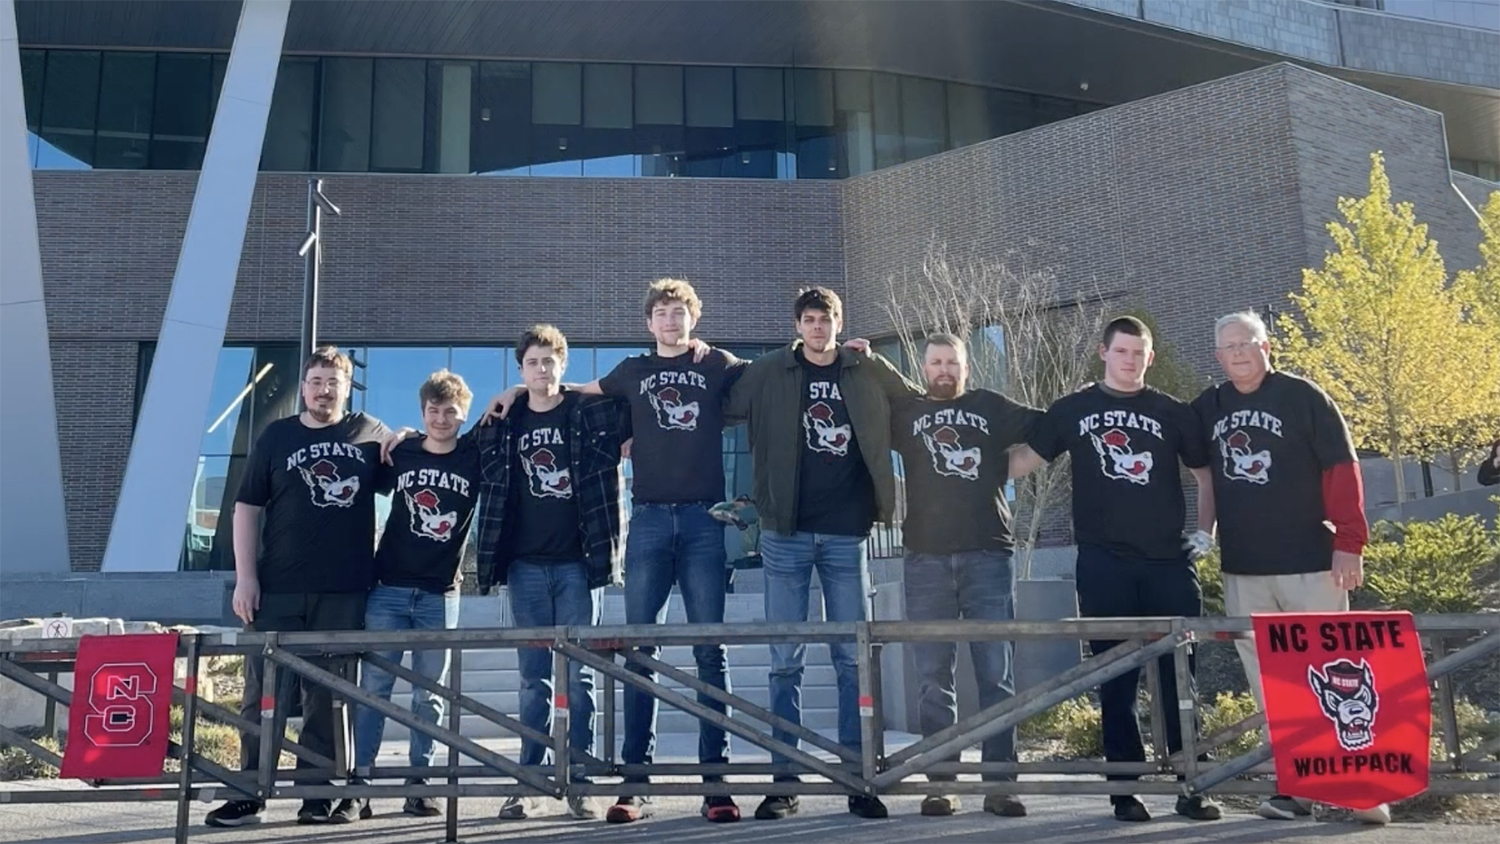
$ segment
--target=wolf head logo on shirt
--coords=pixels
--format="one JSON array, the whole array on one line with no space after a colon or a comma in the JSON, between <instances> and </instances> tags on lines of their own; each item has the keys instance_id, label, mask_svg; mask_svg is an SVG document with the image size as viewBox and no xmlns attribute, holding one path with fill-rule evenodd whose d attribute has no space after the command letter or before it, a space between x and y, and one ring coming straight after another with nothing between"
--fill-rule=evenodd
<instances>
[{"instance_id":1,"label":"wolf head logo on shirt","mask_svg":"<svg viewBox=\"0 0 1500 844\"><path fill-rule=\"evenodd\" d=\"M321 459L308 468L298 467L311 492L313 503L319 507L337 506L346 508L352 506L360 488L358 476L345 479L341 478L336 464L326 459Z\"/></svg>"},{"instance_id":2,"label":"wolf head logo on shirt","mask_svg":"<svg viewBox=\"0 0 1500 844\"><path fill-rule=\"evenodd\" d=\"M977 446L965 448L961 442L958 430L950 426L945 425L930 433L922 432L923 439L932 456L934 469L940 475L958 477L968 480L977 480L982 459L981 449Z\"/></svg>"},{"instance_id":3,"label":"wolf head logo on shirt","mask_svg":"<svg viewBox=\"0 0 1500 844\"><path fill-rule=\"evenodd\" d=\"M457 511L443 512L439 495L431 489L422 489L414 494L403 490L411 517L410 527L414 534L440 542L448 542L458 521Z\"/></svg>"},{"instance_id":4,"label":"wolf head logo on shirt","mask_svg":"<svg viewBox=\"0 0 1500 844\"><path fill-rule=\"evenodd\" d=\"M1264 449L1252 453L1252 444L1250 435L1241 428L1226 437L1220 436L1218 440L1223 461L1223 472L1226 478L1263 485L1269 482L1269 469L1272 462L1270 452Z\"/></svg>"},{"instance_id":5,"label":"wolf head logo on shirt","mask_svg":"<svg viewBox=\"0 0 1500 844\"><path fill-rule=\"evenodd\" d=\"M834 425L835 415L832 406L820 401L811 405L803 416L803 425L807 435L807 443L810 450L842 456L847 455L852 436L851 424Z\"/></svg>"},{"instance_id":6,"label":"wolf head logo on shirt","mask_svg":"<svg viewBox=\"0 0 1500 844\"><path fill-rule=\"evenodd\" d=\"M1317 696L1324 714L1333 722L1340 746L1347 751L1358 751L1370 747L1374 742L1373 726L1379 703L1373 672L1364 659L1357 665L1347 659L1342 659L1324 665L1321 673L1312 666L1308 666L1308 680L1313 693Z\"/></svg>"},{"instance_id":7,"label":"wolf head logo on shirt","mask_svg":"<svg viewBox=\"0 0 1500 844\"><path fill-rule=\"evenodd\" d=\"M695 430L700 416L698 401L684 402L677 387L667 386L647 394L650 402L656 413L659 425L663 428L673 430Z\"/></svg>"},{"instance_id":8,"label":"wolf head logo on shirt","mask_svg":"<svg viewBox=\"0 0 1500 844\"><path fill-rule=\"evenodd\" d=\"M1149 484L1151 471L1154 465L1154 457L1151 451L1135 452L1131 450L1129 435L1119 428L1114 428L1101 435L1089 434L1094 446L1100 457L1102 473L1108 478L1124 480L1139 485Z\"/></svg>"},{"instance_id":9,"label":"wolf head logo on shirt","mask_svg":"<svg viewBox=\"0 0 1500 844\"><path fill-rule=\"evenodd\" d=\"M522 454L522 462L529 479L530 494L539 498L549 497L567 499L572 497L572 493L570 469L565 466L558 466L556 456L550 449L543 448L533 451L530 455Z\"/></svg>"}]
</instances>

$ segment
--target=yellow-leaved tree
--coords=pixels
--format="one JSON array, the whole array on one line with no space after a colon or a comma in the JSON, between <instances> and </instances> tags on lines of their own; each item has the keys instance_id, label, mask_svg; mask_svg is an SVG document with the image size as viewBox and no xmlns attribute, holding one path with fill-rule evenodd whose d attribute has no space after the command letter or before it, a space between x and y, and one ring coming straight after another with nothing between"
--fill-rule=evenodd
<instances>
[{"instance_id":1,"label":"yellow-leaved tree","mask_svg":"<svg viewBox=\"0 0 1500 844\"><path fill-rule=\"evenodd\" d=\"M1368 195L1338 200L1342 222L1330 222L1327 228L1335 248L1326 255L1322 269L1304 269L1302 289L1289 295L1296 308L1278 317L1277 362L1321 385L1341 407L1357 446L1389 457L1396 465L1397 500L1407 500L1400 460L1406 457L1430 458L1454 419L1482 419L1500 412L1500 334L1470 305L1468 292L1449 285L1444 262L1425 225L1417 221L1411 202L1393 202L1382 154L1372 153Z\"/></svg>"}]
</instances>

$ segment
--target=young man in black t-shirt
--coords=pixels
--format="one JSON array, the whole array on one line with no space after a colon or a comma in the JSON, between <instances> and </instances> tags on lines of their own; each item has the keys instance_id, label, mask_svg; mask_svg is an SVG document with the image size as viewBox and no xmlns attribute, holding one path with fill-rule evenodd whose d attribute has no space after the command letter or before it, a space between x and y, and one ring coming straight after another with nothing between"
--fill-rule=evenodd
<instances>
[{"instance_id":1,"label":"young man in black t-shirt","mask_svg":"<svg viewBox=\"0 0 1500 844\"><path fill-rule=\"evenodd\" d=\"M1312 382L1272 369L1265 323L1251 311L1223 316L1215 325L1216 355L1229 381L1206 390L1193 402L1213 464L1212 481L1219 528L1226 614L1235 618L1268 612L1341 612L1349 610L1348 592L1363 582L1362 552L1368 536L1359 463L1344 418L1328 395ZM1258 815L1285 820L1311 815L1311 801L1278 793L1260 804ZM1235 641L1253 694L1261 700L1260 670L1253 637ZM1383 805L1355 813L1362 822L1389 823L1389 808Z\"/></svg>"},{"instance_id":2,"label":"young man in black t-shirt","mask_svg":"<svg viewBox=\"0 0 1500 844\"><path fill-rule=\"evenodd\" d=\"M712 517L709 509L726 495L721 439L725 425L724 404L746 363L722 351L695 345L691 335L703 308L693 286L679 279L660 279L649 286L644 305L647 326L655 340L655 352L628 358L599 380L577 387L582 394L610 396L628 403L633 437L633 507L625 549L624 584L627 624L663 624L672 587L679 588L688 623L722 624L726 600L725 524ZM657 698L628 686L624 693L624 734L621 755L625 764L650 764L654 753ZM719 643L693 646L698 679L728 691L727 648ZM727 764L729 743L724 729L700 722L699 760L705 764ZM649 797L623 796L605 813L608 823L630 823L654 813ZM711 822L739 821L739 809L729 796L707 797L700 811ZM491 415L504 417L518 390L496 399ZM700 693L698 702L721 713L728 711L723 703ZM654 674L631 663L630 669L649 677ZM721 781L721 776L705 776L704 781ZM641 649L654 657L655 647ZM626 781L647 781L638 775Z\"/></svg>"},{"instance_id":3,"label":"young man in black t-shirt","mask_svg":"<svg viewBox=\"0 0 1500 844\"><path fill-rule=\"evenodd\" d=\"M826 287L803 290L794 303L795 327L801 339L755 360L731 394L730 415L747 419L754 466L753 490L762 529L760 545L765 581L765 607L767 622L804 622L808 619L813 571L817 571L827 621L866 621L871 593L865 541L875 520L890 521L896 503L890 444L890 401L921 395L921 389L905 381L883 357L839 349L837 337L842 325L842 302ZM799 643L771 644L770 709L782 719L801 724L800 690L807 646ZM862 746L856 651L853 643L833 643L829 646L838 684L838 742L856 751ZM796 796L767 796L757 808L756 819L782 819L799 811ZM848 810L863 818L886 818L886 806L875 796L851 795ZM797 738L779 729L772 732L776 738L796 747ZM788 761L774 752L773 763Z\"/></svg>"},{"instance_id":4,"label":"young man in black t-shirt","mask_svg":"<svg viewBox=\"0 0 1500 844\"><path fill-rule=\"evenodd\" d=\"M968 390L969 362L965 341L949 333L927 337L922 356L927 398L896 403L891 414L892 446L903 458L907 512L903 523L905 616L914 621L984 620L1006 621L1014 619L1015 583L1012 562L1014 543L1006 496L1009 450L1026 442L1043 413L988 389ZM958 713L955 685L956 645L952 642L922 642L910 644L919 680L918 710L921 733L928 737L956 724ZM1010 698L1014 692L1012 642L991 640L969 642L981 708L988 708ZM982 762L1016 762L1013 728L983 742ZM1003 816L1025 816L1025 806L1012 795L990 794L984 800L984 811ZM922 815L949 816L958 808L958 796L932 793L921 802ZM928 774L929 782L952 781L956 776ZM987 780L1014 780L1014 776L985 774Z\"/></svg>"},{"instance_id":5,"label":"young man in black t-shirt","mask_svg":"<svg viewBox=\"0 0 1500 844\"><path fill-rule=\"evenodd\" d=\"M1067 452L1071 457L1073 527L1078 549L1076 584L1082 617L1201 616L1201 592L1193 559L1211 546L1212 509L1207 455L1190 406L1145 384L1145 376L1153 358L1151 331L1139 320L1123 316L1108 323L1099 352L1105 364L1104 381L1055 401L1025 447L1012 456L1012 476L1019 477ZM1100 691L1105 756L1111 762L1145 762L1145 754L1137 719L1136 704L1140 670L1133 670L1104 683ZM1162 699L1168 748L1175 753L1182 745L1172 655L1160 659L1160 688L1150 691ZM1199 529L1184 537L1186 511L1179 462L1193 472L1199 491ZM1216 820L1222 815L1218 805L1202 796L1179 797L1174 811L1195 820ZM1150 811L1133 795L1113 795L1115 818L1127 821L1149 821ZM1092 641L1091 649L1097 656L1119 643L1115 641ZM1127 775L1111 775L1109 779L1137 779Z\"/></svg>"},{"instance_id":6,"label":"young man in black t-shirt","mask_svg":"<svg viewBox=\"0 0 1500 844\"><path fill-rule=\"evenodd\" d=\"M392 504L375 556L376 583L367 600L365 628L375 630L436 630L457 628L459 612L459 567L477 503L480 481L478 450L460 443L459 436L473 397L462 378L444 369L431 375L418 391L425 437L403 443L387 452L376 474L379 490L393 493ZM358 706L354 726L356 782L363 782L378 754L387 717L373 708ZM449 650L412 650L411 669L443 686L448 683ZM429 723L441 724L446 701L422 688L413 688L411 706L413 714ZM364 690L389 701L396 677L382 668L365 663L359 682ZM433 739L413 730L409 739L409 760L412 767L432 767L435 756ZM334 822L349 822L369 815L367 799L343 799L334 811ZM442 814L437 800L429 797L406 798L403 812L423 817ZM400 650L378 654L397 664L403 658ZM425 784L425 779L411 778L408 783Z\"/></svg>"},{"instance_id":7,"label":"young man in black t-shirt","mask_svg":"<svg viewBox=\"0 0 1500 844\"><path fill-rule=\"evenodd\" d=\"M257 632L354 630L364 626L366 596L372 583L375 516L374 501L379 441L388 431L382 423L364 414L345 412L352 381L352 361L332 346L316 349L303 366L301 392L306 411L268 424L251 450L233 515L236 578L232 609L249 630ZM334 718L330 691L320 684L304 683L302 708L304 720L299 742L310 750L331 758L334 754ZM263 802L235 798L207 814L206 824L225 828L259 822ZM255 722L259 717L264 665L260 659L248 659L240 716ZM331 819L331 800L305 799L298 815L298 823L328 823ZM259 762L259 740L246 734L241 739L241 768L252 772ZM276 694L283 708L295 684L291 672L281 672ZM347 659L333 667L348 671ZM310 766L299 758L298 767Z\"/></svg>"}]
</instances>

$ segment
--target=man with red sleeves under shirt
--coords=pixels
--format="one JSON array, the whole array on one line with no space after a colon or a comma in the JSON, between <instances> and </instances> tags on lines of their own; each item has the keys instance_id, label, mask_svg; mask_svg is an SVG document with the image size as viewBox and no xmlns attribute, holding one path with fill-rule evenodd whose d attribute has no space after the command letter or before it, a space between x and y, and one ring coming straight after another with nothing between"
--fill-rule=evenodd
<instances>
[{"instance_id":1,"label":"man with red sleeves under shirt","mask_svg":"<svg viewBox=\"0 0 1500 844\"><path fill-rule=\"evenodd\" d=\"M1344 612L1349 610L1348 592L1363 583L1362 554L1368 535L1359 465L1346 423L1331 398L1314 383L1271 368L1266 326L1257 314L1242 311L1219 319L1215 327L1216 355L1229 381L1206 390L1193 403L1208 438L1221 549L1226 614L1235 617L1271 612ZM1261 804L1257 813L1269 819L1288 819L1310 815L1311 801L1279 793ZM1263 706L1259 665L1254 639L1244 638L1236 642L1252 693ZM1385 805L1355 813L1361 821L1389 823L1390 811Z\"/></svg>"}]
</instances>

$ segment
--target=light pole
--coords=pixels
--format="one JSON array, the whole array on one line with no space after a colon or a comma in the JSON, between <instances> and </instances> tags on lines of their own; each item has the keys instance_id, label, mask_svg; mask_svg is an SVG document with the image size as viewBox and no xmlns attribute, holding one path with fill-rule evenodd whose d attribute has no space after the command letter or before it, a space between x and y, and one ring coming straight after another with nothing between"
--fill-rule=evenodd
<instances>
[{"instance_id":1,"label":"light pole","mask_svg":"<svg viewBox=\"0 0 1500 844\"><path fill-rule=\"evenodd\" d=\"M340 217L342 211L323 194L323 180L311 177L308 181L307 232L296 254L305 258L303 305L300 345L299 372L305 368L306 361L317 344L317 314L322 254L321 228L324 212Z\"/></svg>"}]
</instances>

